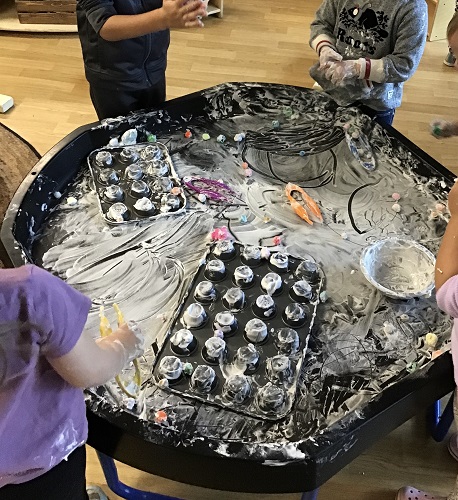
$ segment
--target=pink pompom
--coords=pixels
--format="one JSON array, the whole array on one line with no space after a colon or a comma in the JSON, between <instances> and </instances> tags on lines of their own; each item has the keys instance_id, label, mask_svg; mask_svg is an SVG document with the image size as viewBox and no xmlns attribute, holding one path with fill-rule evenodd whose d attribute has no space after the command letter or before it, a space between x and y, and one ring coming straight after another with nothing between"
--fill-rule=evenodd
<instances>
[{"instance_id":1,"label":"pink pompom","mask_svg":"<svg viewBox=\"0 0 458 500\"><path fill-rule=\"evenodd\" d=\"M222 226L222 227L215 228L211 233L211 239L215 241L218 240L224 240L229 239L229 232L227 227L226 226Z\"/></svg>"}]
</instances>

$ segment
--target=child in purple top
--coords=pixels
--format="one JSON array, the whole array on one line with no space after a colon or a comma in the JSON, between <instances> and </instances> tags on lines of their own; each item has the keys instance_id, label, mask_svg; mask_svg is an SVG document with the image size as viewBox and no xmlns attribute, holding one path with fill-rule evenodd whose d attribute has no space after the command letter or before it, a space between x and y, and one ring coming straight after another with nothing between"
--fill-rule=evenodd
<instances>
[{"instance_id":1,"label":"child in purple top","mask_svg":"<svg viewBox=\"0 0 458 500\"><path fill-rule=\"evenodd\" d=\"M126 364L143 353L143 338L135 323L123 324L108 337L95 340L84 329L91 303L90 299L72 288L60 279L35 266L29 265L14 269L0 269L0 499L86 500L85 475L85 443L87 436L87 424L83 388L102 384L118 374Z\"/></svg>"},{"instance_id":2,"label":"child in purple top","mask_svg":"<svg viewBox=\"0 0 458 500\"><path fill-rule=\"evenodd\" d=\"M458 260L456 257L458 253L458 183L456 183L450 191L448 199L448 208L451 216L444 235L436 260L435 280L436 290L436 297L439 308L454 318L454 322L451 339L455 383L458 384ZM452 493L446 497L440 496L435 496L410 486L405 487L398 491L396 500L407 500L411 499L420 500L458 500L458 475L457 477L456 484ZM454 412L455 422L458 423L458 396L455 392L454 405Z\"/></svg>"}]
</instances>

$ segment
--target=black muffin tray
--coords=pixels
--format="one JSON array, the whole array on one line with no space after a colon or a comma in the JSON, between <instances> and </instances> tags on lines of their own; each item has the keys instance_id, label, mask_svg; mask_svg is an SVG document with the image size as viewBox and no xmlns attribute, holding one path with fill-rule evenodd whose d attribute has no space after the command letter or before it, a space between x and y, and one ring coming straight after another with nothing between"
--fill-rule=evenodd
<instances>
[{"instance_id":1,"label":"black muffin tray","mask_svg":"<svg viewBox=\"0 0 458 500\"><path fill-rule=\"evenodd\" d=\"M319 295L323 279L322 272L315 262L276 252L271 253L265 248L244 246L226 241L213 245L194 277L183 303L178 311L153 368L153 381L162 387L167 387L173 392L265 420L279 420L288 414L294 403L297 384L319 301ZM246 267L234 273L239 266L248 266L254 275L251 283L242 271L250 272ZM292 307L292 312L306 312L305 316L284 313ZM244 291L244 302L241 308L241 295L240 290ZM256 302L260 295L266 303ZM278 275L281 279L281 288L275 289L279 285ZM221 261L226 271L221 273ZM287 259L287 268L277 267L285 264ZM247 332L247 325L255 326ZM246 250L253 251L247 257ZM263 278L270 273L269 280ZM274 307L269 304L272 298Z\"/></svg>"},{"instance_id":2,"label":"black muffin tray","mask_svg":"<svg viewBox=\"0 0 458 500\"><path fill-rule=\"evenodd\" d=\"M105 221L114 225L138 222L144 220L154 220L161 217L182 212L186 206L186 198L181 187L181 182L175 171L167 147L160 143L142 143L138 144L116 147L106 147L92 151L87 158L90 171L95 185L101 213Z\"/></svg>"}]
</instances>

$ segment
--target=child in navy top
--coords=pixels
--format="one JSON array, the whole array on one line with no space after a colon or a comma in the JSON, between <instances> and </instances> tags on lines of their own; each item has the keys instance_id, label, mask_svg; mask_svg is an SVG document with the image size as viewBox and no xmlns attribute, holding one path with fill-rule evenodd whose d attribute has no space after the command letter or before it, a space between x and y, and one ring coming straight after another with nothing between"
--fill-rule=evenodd
<instances>
[{"instance_id":1,"label":"child in navy top","mask_svg":"<svg viewBox=\"0 0 458 500\"><path fill-rule=\"evenodd\" d=\"M190 28L203 26L201 18L207 15L206 10L207 0L77 0L77 16L78 32L82 49L86 77L90 85L90 95L99 119L124 115L140 109L157 107L165 101L166 95L165 73L167 62L167 52L170 40L169 28Z\"/></svg>"}]
</instances>

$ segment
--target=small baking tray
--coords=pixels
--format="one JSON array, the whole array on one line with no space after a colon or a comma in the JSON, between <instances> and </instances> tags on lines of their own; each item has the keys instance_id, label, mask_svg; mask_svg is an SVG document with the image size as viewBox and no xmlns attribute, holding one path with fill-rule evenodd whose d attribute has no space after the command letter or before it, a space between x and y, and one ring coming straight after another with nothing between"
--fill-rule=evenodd
<instances>
[{"instance_id":1,"label":"small baking tray","mask_svg":"<svg viewBox=\"0 0 458 500\"><path fill-rule=\"evenodd\" d=\"M143 143L134 145L115 147L106 147L92 151L87 158L89 167L95 186L102 216L107 223L116 225L156 219L162 217L183 212L186 207L186 198L181 187L181 182L174 168L167 147L161 143Z\"/></svg>"}]
</instances>

